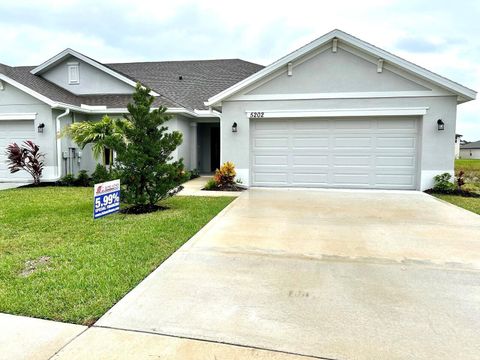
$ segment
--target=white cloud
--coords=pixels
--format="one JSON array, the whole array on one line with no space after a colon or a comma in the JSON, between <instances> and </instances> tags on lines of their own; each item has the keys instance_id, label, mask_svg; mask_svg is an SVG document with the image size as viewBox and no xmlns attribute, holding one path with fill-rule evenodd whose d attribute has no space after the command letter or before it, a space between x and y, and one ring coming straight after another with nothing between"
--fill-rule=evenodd
<instances>
[{"instance_id":1,"label":"white cloud","mask_svg":"<svg viewBox=\"0 0 480 360\"><path fill-rule=\"evenodd\" d=\"M101 1L95 0L30 0L0 3L0 32L2 36L2 50L0 62L12 65L38 64L67 47L71 47L104 62L137 60L191 59L234 57L267 64L334 28L338 28L474 89L480 89L480 38L474 34L480 34L480 1L466 0L460 4L445 0L422 2L411 0L376 0L354 1L338 0L333 2L298 0L291 2L245 0L240 2L180 0L170 1L146 0L142 1L120 0ZM480 139L480 103L476 101L458 106L458 131L472 139Z\"/></svg>"}]
</instances>

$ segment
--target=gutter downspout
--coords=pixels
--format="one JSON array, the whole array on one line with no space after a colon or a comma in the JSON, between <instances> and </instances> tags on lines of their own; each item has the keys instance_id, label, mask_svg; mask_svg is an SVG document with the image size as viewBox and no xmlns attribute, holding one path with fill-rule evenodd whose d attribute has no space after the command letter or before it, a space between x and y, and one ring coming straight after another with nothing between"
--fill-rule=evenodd
<instances>
[{"instance_id":1,"label":"gutter downspout","mask_svg":"<svg viewBox=\"0 0 480 360\"><path fill-rule=\"evenodd\" d=\"M61 146L61 139L60 135L61 131L60 119L70 113L70 109L66 108L64 112L56 117L56 132L57 140L56 138L57 161L57 165L56 178L53 180L59 180L61 176L62 159Z\"/></svg>"}]
</instances>

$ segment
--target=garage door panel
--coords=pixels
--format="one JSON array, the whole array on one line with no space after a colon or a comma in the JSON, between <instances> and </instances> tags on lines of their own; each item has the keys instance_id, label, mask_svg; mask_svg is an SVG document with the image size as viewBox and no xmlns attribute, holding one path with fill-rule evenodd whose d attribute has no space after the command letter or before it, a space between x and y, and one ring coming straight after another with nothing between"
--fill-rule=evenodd
<instances>
[{"instance_id":1,"label":"garage door panel","mask_svg":"<svg viewBox=\"0 0 480 360\"><path fill-rule=\"evenodd\" d=\"M266 166L288 165L288 155L256 155L254 158L254 165L268 165Z\"/></svg>"},{"instance_id":2,"label":"garage door panel","mask_svg":"<svg viewBox=\"0 0 480 360\"><path fill-rule=\"evenodd\" d=\"M313 166L322 165L327 166L329 162L329 156L327 155L292 155L292 165L295 166L304 165L309 166Z\"/></svg>"},{"instance_id":3,"label":"garage door panel","mask_svg":"<svg viewBox=\"0 0 480 360\"><path fill-rule=\"evenodd\" d=\"M264 137L260 138L257 138L253 141L255 141L254 147L259 149L264 148L288 148L289 144L289 141L288 137L272 137L270 138Z\"/></svg>"},{"instance_id":4,"label":"garage door panel","mask_svg":"<svg viewBox=\"0 0 480 360\"><path fill-rule=\"evenodd\" d=\"M352 149L357 148L371 148L372 144L372 139L369 137L336 137L334 140L334 146L336 147L340 147Z\"/></svg>"},{"instance_id":5,"label":"garage door panel","mask_svg":"<svg viewBox=\"0 0 480 360\"><path fill-rule=\"evenodd\" d=\"M0 123L0 179L12 181L19 180L24 180L30 177L23 171L11 174L6 163L7 159L5 152L8 145L12 143L16 143L20 145L27 140L31 140L35 141L36 134L33 120L2 120Z\"/></svg>"},{"instance_id":6,"label":"garage door panel","mask_svg":"<svg viewBox=\"0 0 480 360\"><path fill-rule=\"evenodd\" d=\"M389 137L379 136L381 137L377 137L377 147L378 149L385 148L396 149L400 148L404 148L415 149L415 141L416 141L415 137Z\"/></svg>"},{"instance_id":7,"label":"garage door panel","mask_svg":"<svg viewBox=\"0 0 480 360\"><path fill-rule=\"evenodd\" d=\"M326 137L323 136L319 137L294 137L293 140L293 148L297 149L298 148L309 148L324 149L328 149L329 147L329 137Z\"/></svg>"},{"instance_id":8,"label":"garage door panel","mask_svg":"<svg viewBox=\"0 0 480 360\"><path fill-rule=\"evenodd\" d=\"M327 171L322 173L296 173L292 174L292 181L297 184L302 184L311 186L314 185L328 185L328 175Z\"/></svg>"},{"instance_id":9,"label":"garage door panel","mask_svg":"<svg viewBox=\"0 0 480 360\"><path fill-rule=\"evenodd\" d=\"M269 127L275 129L276 133L265 132L263 126L259 132L256 125L251 126L252 148L252 184L260 186L340 187L414 189L416 184L417 148L417 118L371 118L353 119L327 118L297 120L293 119L269 120ZM269 136L276 139L269 144L262 141ZM265 120L252 120L253 125ZM310 129L309 133L297 129ZM281 147L279 142L273 143L282 137Z\"/></svg>"}]
</instances>

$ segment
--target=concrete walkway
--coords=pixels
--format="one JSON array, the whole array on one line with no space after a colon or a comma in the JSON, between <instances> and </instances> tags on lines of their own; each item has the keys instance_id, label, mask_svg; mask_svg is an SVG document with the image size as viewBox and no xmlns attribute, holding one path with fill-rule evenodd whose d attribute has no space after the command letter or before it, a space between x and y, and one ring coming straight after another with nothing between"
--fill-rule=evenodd
<instances>
[{"instance_id":1,"label":"concrete walkway","mask_svg":"<svg viewBox=\"0 0 480 360\"><path fill-rule=\"evenodd\" d=\"M88 328L88 327L20 316L9 315L0 313L0 359L17 360L17 359L40 360L48 359L63 347Z\"/></svg>"},{"instance_id":2,"label":"concrete walkway","mask_svg":"<svg viewBox=\"0 0 480 360\"><path fill-rule=\"evenodd\" d=\"M269 190L251 189L240 197L99 320L95 327L133 331L177 338L201 339L217 344L224 343L315 357L334 359L441 359L451 358L477 359L480 349L480 218L474 214L416 192ZM79 341L87 336L90 330L64 349L59 355L69 359ZM90 348L92 354L102 354L102 342Z\"/></svg>"},{"instance_id":3,"label":"concrete walkway","mask_svg":"<svg viewBox=\"0 0 480 360\"><path fill-rule=\"evenodd\" d=\"M0 190L3 190L15 188L25 185L27 185L27 183L6 183L0 182Z\"/></svg>"},{"instance_id":4,"label":"concrete walkway","mask_svg":"<svg viewBox=\"0 0 480 360\"><path fill-rule=\"evenodd\" d=\"M209 197L228 196L239 197L243 192L233 191L208 191L202 190L207 182L213 177L209 176L201 176L183 184L184 188L181 192L178 193L179 196L202 196Z\"/></svg>"}]
</instances>

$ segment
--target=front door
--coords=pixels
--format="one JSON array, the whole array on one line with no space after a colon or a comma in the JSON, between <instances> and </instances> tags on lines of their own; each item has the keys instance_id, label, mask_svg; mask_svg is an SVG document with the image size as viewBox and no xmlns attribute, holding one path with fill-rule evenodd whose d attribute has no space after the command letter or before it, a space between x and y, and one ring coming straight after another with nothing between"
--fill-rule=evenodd
<instances>
[{"instance_id":1,"label":"front door","mask_svg":"<svg viewBox=\"0 0 480 360\"><path fill-rule=\"evenodd\" d=\"M220 128L218 127L212 127L210 128L211 134L210 133L211 145L211 150L210 148L211 160L210 162L211 166L211 171L214 171L220 167Z\"/></svg>"}]
</instances>

